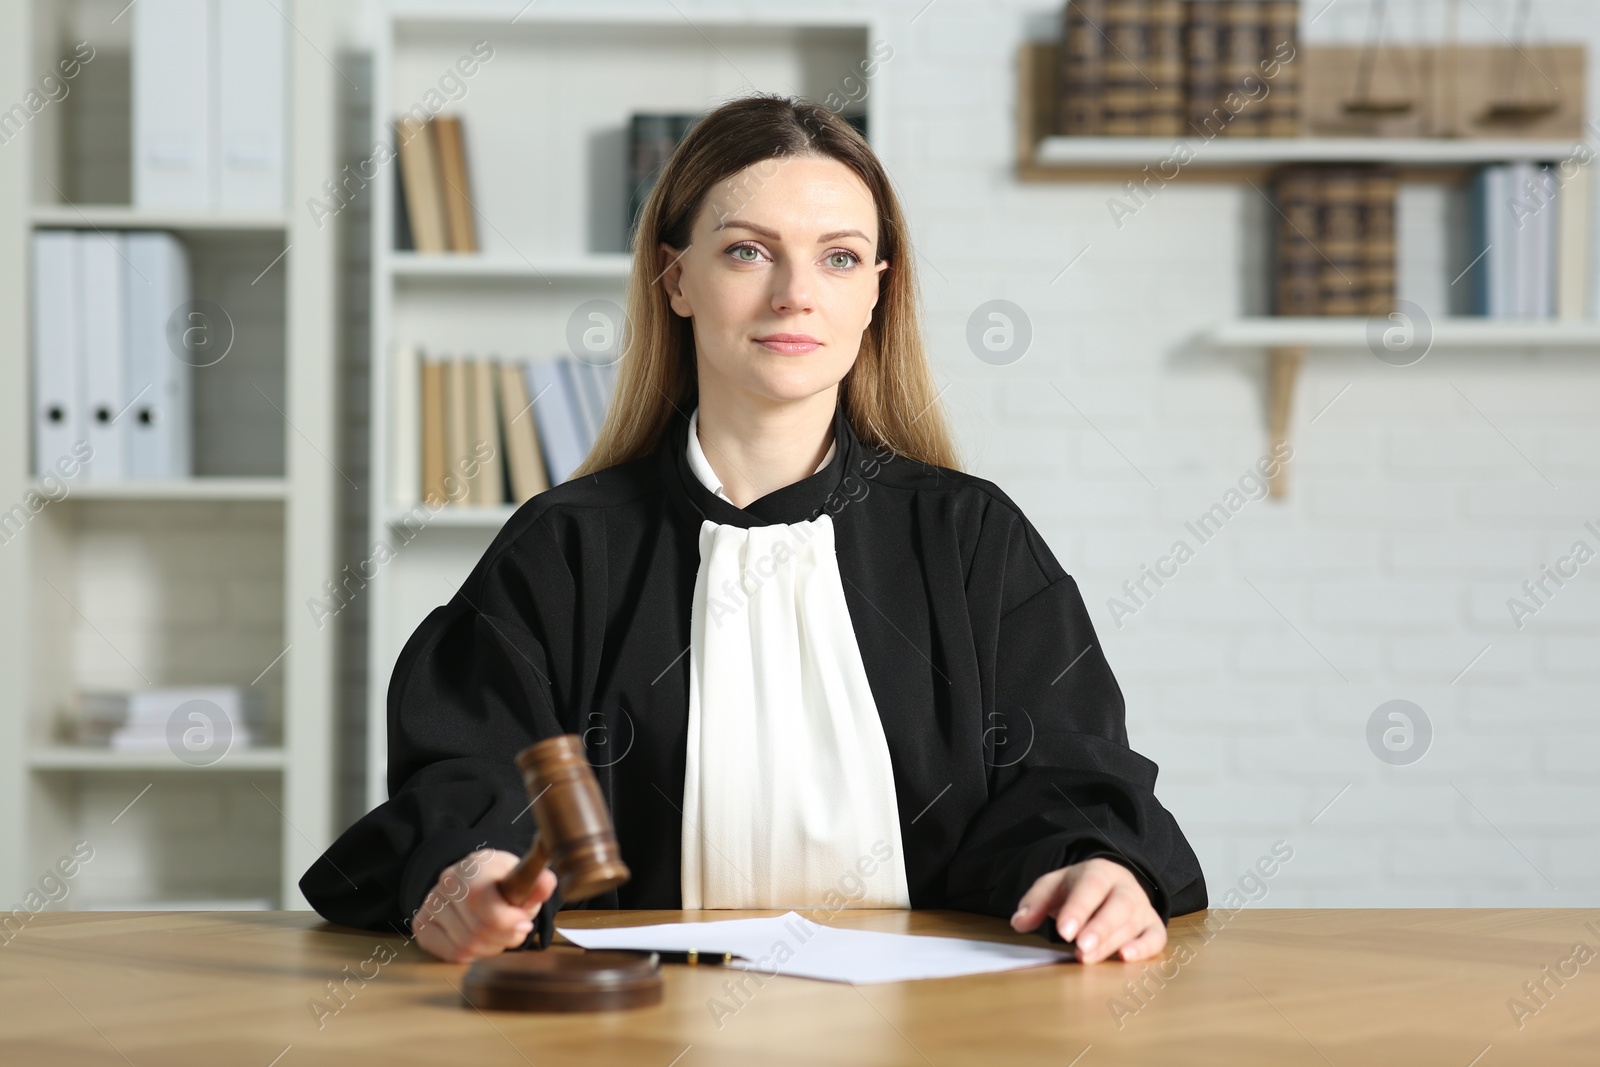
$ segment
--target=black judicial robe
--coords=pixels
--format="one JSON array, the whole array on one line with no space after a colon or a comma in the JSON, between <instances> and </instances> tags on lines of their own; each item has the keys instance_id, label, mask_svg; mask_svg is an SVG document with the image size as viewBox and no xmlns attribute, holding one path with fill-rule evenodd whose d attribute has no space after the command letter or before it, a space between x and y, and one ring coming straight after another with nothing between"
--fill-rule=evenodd
<instances>
[{"instance_id":1,"label":"black judicial robe","mask_svg":"<svg viewBox=\"0 0 1600 1067\"><path fill-rule=\"evenodd\" d=\"M1009 918L1032 881L1049 871L1098 855L1132 868L1163 920L1207 906L1202 869L1175 820L1153 795L1158 767L1129 748L1122 695L1099 644L1078 587L1019 508L989 480L878 451L857 438L840 404L834 416L836 451L825 469L739 508L706 489L686 462L688 416L679 411L653 454L552 488L524 503L505 524L456 594L424 619L398 657L388 693L389 799L349 827L303 876L299 887L321 916L338 924L403 933L443 869L481 846L525 854L535 827L514 755L526 745L564 732L582 735L633 878L618 888L573 907L679 909L681 808L685 776L691 603L699 564L698 535L703 519L745 528L831 516L847 605L890 751L911 906L951 908ZM560 896L543 908L537 933L547 944Z\"/></svg>"}]
</instances>

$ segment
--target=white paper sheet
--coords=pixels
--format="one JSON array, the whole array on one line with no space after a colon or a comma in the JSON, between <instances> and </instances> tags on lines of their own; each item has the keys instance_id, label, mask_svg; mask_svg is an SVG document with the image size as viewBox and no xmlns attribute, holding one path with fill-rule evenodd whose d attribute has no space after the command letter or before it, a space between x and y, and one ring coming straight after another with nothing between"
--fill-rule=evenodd
<instances>
[{"instance_id":1,"label":"white paper sheet","mask_svg":"<svg viewBox=\"0 0 1600 1067\"><path fill-rule=\"evenodd\" d=\"M839 929L822 926L791 911L777 917L596 929L558 928L562 935L583 948L676 951L695 949L703 953L732 953L745 958L728 966L759 972L764 976L782 975L861 984L869 984L998 972L1072 960L1071 950L966 939Z\"/></svg>"}]
</instances>

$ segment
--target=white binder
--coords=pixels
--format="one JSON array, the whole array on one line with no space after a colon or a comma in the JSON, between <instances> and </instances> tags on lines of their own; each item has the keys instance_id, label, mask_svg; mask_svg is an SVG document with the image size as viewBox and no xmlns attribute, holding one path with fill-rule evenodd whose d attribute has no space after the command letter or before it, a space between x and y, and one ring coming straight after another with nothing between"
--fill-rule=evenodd
<instances>
[{"instance_id":1,"label":"white binder","mask_svg":"<svg viewBox=\"0 0 1600 1067\"><path fill-rule=\"evenodd\" d=\"M81 310L80 356L87 439L95 452L84 473L87 481L104 482L123 480L126 471L123 409L129 404L124 387L124 337L125 323L123 234L115 232L78 231L77 238Z\"/></svg>"},{"instance_id":2,"label":"white binder","mask_svg":"<svg viewBox=\"0 0 1600 1067\"><path fill-rule=\"evenodd\" d=\"M34 383L34 473L40 475L50 472L58 460L72 453L74 445L85 439L79 370L78 339L79 325L76 238L71 230L42 230L33 232L32 348Z\"/></svg>"},{"instance_id":3,"label":"white binder","mask_svg":"<svg viewBox=\"0 0 1600 1067\"><path fill-rule=\"evenodd\" d=\"M174 235L160 232L136 232L125 235L126 273L126 397L137 398L122 417L126 446L126 474L129 479L185 479L191 475L191 365L174 353L167 337L167 323L172 314L190 300L190 271L185 248Z\"/></svg>"},{"instance_id":4,"label":"white binder","mask_svg":"<svg viewBox=\"0 0 1600 1067\"><path fill-rule=\"evenodd\" d=\"M217 178L216 206L226 211L282 211L285 201L286 22L268 0L220 0L215 7L217 129L215 167Z\"/></svg>"},{"instance_id":5,"label":"white binder","mask_svg":"<svg viewBox=\"0 0 1600 1067\"><path fill-rule=\"evenodd\" d=\"M210 0L138 0L129 13L133 20L131 57L133 169L133 200L136 207L205 211L214 203L212 128L212 6Z\"/></svg>"}]
</instances>

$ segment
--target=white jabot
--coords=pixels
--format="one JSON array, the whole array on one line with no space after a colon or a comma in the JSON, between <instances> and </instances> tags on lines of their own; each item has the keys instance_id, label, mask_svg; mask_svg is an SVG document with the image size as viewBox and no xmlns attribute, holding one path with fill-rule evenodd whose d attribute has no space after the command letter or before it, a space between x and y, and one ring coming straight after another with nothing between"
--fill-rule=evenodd
<instances>
[{"instance_id":1,"label":"white jabot","mask_svg":"<svg viewBox=\"0 0 1600 1067\"><path fill-rule=\"evenodd\" d=\"M700 560L692 603L688 732L683 814L681 888L684 908L910 908L892 766L887 744L846 603L835 551L833 517L825 512L813 520L744 528L703 519L699 540ZM698 440L696 411L690 418L686 458L702 484L727 500ZM835 441L818 472L827 465L839 444Z\"/></svg>"}]
</instances>

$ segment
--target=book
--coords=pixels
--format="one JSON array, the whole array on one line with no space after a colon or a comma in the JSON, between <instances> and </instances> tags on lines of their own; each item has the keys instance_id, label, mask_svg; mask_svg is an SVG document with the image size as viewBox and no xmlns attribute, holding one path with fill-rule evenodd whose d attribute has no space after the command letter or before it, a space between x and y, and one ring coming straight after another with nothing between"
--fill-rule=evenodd
<instances>
[{"instance_id":1,"label":"book","mask_svg":"<svg viewBox=\"0 0 1600 1067\"><path fill-rule=\"evenodd\" d=\"M1533 278L1529 317L1543 320L1552 319L1556 314L1556 271L1558 209L1555 175L1551 164L1537 164L1534 168L1532 197L1534 201L1534 221L1536 225L1534 260L1531 272Z\"/></svg>"},{"instance_id":2,"label":"book","mask_svg":"<svg viewBox=\"0 0 1600 1067\"><path fill-rule=\"evenodd\" d=\"M503 472L504 457L496 393L497 372L494 361L487 359L470 359L467 363L471 391L469 421L471 438L468 452L476 462L469 480L471 502L480 505L499 505L505 500Z\"/></svg>"},{"instance_id":3,"label":"book","mask_svg":"<svg viewBox=\"0 0 1600 1067\"><path fill-rule=\"evenodd\" d=\"M1325 261L1322 274L1321 314L1335 316L1362 315L1364 299L1365 259L1362 244L1362 175L1356 167L1328 167L1322 172L1318 242Z\"/></svg>"},{"instance_id":4,"label":"book","mask_svg":"<svg viewBox=\"0 0 1600 1067\"><path fill-rule=\"evenodd\" d=\"M1147 89L1148 105L1144 132L1151 136L1169 136L1183 133L1186 125L1184 45L1185 13L1183 0L1149 0L1148 61L1145 71L1153 85Z\"/></svg>"},{"instance_id":5,"label":"book","mask_svg":"<svg viewBox=\"0 0 1600 1067\"><path fill-rule=\"evenodd\" d=\"M466 493L458 490L453 503L468 503L472 501L471 484L466 475L467 462L471 449L471 378L465 359L445 357L443 399L445 458L445 485L466 486Z\"/></svg>"},{"instance_id":6,"label":"book","mask_svg":"<svg viewBox=\"0 0 1600 1067\"><path fill-rule=\"evenodd\" d=\"M393 219L394 251L415 251L416 246L410 223L409 207L402 166L395 166L394 171L394 215Z\"/></svg>"},{"instance_id":7,"label":"book","mask_svg":"<svg viewBox=\"0 0 1600 1067\"><path fill-rule=\"evenodd\" d=\"M1057 133L1068 135L1098 135L1103 133L1104 71L1106 40L1101 30L1105 17L1106 0L1068 0L1063 9L1062 42L1057 52L1057 81L1055 127Z\"/></svg>"},{"instance_id":8,"label":"book","mask_svg":"<svg viewBox=\"0 0 1600 1067\"><path fill-rule=\"evenodd\" d=\"M1266 128L1266 101L1270 96L1263 97L1260 64L1265 54L1266 17L1264 0L1231 0L1223 10L1222 39L1220 48L1222 96L1225 101L1231 94L1237 94L1237 102L1242 104L1223 128L1223 136L1262 136Z\"/></svg>"},{"instance_id":9,"label":"book","mask_svg":"<svg viewBox=\"0 0 1600 1067\"><path fill-rule=\"evenodd\" d=\"M478 506L522 503L568 478L594 446L596 429L603 419L616 388L617 365L591 366L568 356L536 360L434 355L405 346L416 355L420 381L417 401L411 408L412 440L420 439L420 476L412 482L430 508L451 504ZM453 485L454 500L446 490Z\"/></svg>"},{"instance_id":10,"label":"book","mask_svg":"<svg viewBox=\"0 0 1600 1067\"><path fill-rule=\"evenodd\" d=\"M393 397L390 439L392 502L406 507L416 502L422 477L422 418L419 406L422 386L422 370L419 350L413 345L397 345L395 352Z\"/></svg>"},{"instance_id":11,"label":"book","mask_svg":"<svg viewBox=\"0 0 1600 1067\"><path fill-rule=\"evenodd\" d=\"M1280 315L1317 315L1334 316L1387 315L1394 310L1396 296L1398 175L1391 167L1372 165L1348 166L1305 165L1282 168L1275 177L1273 199L1279 218L1274 248L1274 313Z\"/></svg>"},{"instance_id":12,"label":"book","mask_svg":"<svg viewBox=\"0 0 1600 1067\"><path fill-rule=\"evenodd\" d=\"M558 373L574 414L574 421L583 453L587 454L595 439L598 428L585 374L580 368L579 362L569 357L561 357L556 361Z\"/></svg>"},{"instance_id":13,"label":"book","mask_svg":"<svg viewBox=\"0 0 1600 1067\"><path fill-rule=\"evenodd\" d=\"M550 487L544 456L540 447L535 425L536 421L523 372L515 362L506 361L497 365L501 408L501 424L505 441L505 452L511 502L519 505Z\"/></svg>"},{"instance_id":14,"label":"book","mask_svg":"<svg viewBox=\"0 0 1600 1067\"><path fill-rule=\"evenodd\" d=\"M1396 291L1396 204L1398 189L1398 178L1392 167L1378 166L1366 170L1361 176L1362 314L1386 316L1394 310Z\"/></svg>"},{"instance_id":15,"label":"book","mask_svg":"<svg viewBox=\"0 0 1600 1067\"><path fill-rule=\"evenodd\" d=\"M1275 200L1280 219L1275 250L1275 313L1279 315L1318 315L1321 310L1321 277L1324 259L1316 243L1319 231L1318 215L1319 181L1317 171L1310 167L1289 167L1279 172L1275 184Z\"/></svg>"},{"instance_id":16,"label":"book","mask_svg":"<svg viewBox=\"0 0 1600 1067\"><path fill-rule=\"evenodd\" d=\"M438 155L438 170L447 225L449 251L469 254L478 250L461 123L459 118L452 116L437 116L431 122L434 145Z\"/></svg>"},{"instance_id":17,"label":"book","mask_svg":"<svg viewBox=\"0 0 1600 1067\"><path fill-rule=\"evenodd\" d=\"M1301 46L1299 39L1300 6L1298 0L1266 0L1261 63L1276 62L1276 75L1267 80L1268 90L1263 134L1273 137L1292 137L1300 135L1300 73L1302 65L1299 61ZM1285 61L1284 56L1294 57Z\"/></svg>"},{"instance_id":18,"label":"book","mask_svg":"<svg viewBox=\"0 0 1600 1067\"><path fill-rule=\"evenodd\" d=\"M433 132L430 124L407 118L396 122L396 137L400 160L400 173L405 186L405 198L411 232L417 252L432 253L448 251L449 239L441 194L436 151L433 146Z\"/></svg>"},{"instance_id":19,"label":"book","mask_svg":"<svg viewBox=\"0 0 1600 1067\"><path fill-rule=\"evenodd\" d=\"M529 389L532 394L540 441L547 460L550 483L556 485L566 481L587 455L589 445L585 438L577 407L577 400L560 369L559 360L532 360L525 366Z\"/></svg>"},{"instance_id":20,"label":"book","mask_svg":"<svg viewBox=\"0 0 1600 1067\"><path fill-rule=\"evenodd\" d=\"M1465 261L1460 277L1468 283L1470 296L1467 310L1470 315L1485 316L1489 314L1490 293L1493 285L1491 274L1494 266L1489 260L1492 250L1487 206L1491 196L1490 184L1492 167L1482 167L1473 173L1468 183L1466 212L1467 220L1466 246L1462 257Z\"/></svg>"},{"instance_id":21,"label":"book","mask_svg":"<svg viewBox=\"0 0 1600 1067\"><path fill-rule=\"evenodd\" d=\"M1151 81L1144 69L1148 61L1150 39L1147 0L1106 0L1105 20L1101 28L1108 42L1104 62L1103 101L1103 132L1110 136L1139 136L1146 132Z\"/></svg>"},{"instance_id":22,"label":"book","mask_svg":"<svg viewBox=\"0 0 1600 1067\"><path fill-rule=\"evenodd\" d=\"M1591 228L1593 190L1590 165L1563 164L1557 172L1558 177L1566 175L1557 193L1556 222L1556 317L1565 321L1576 321L1588 318L1590 263L1592 245Z\"/></svg>"},{"instance_id":23,"label":"book","mask_svg":"<svg viewBox=\"0 0 1600 1067\"><path fill-rule=\"evenodd\" d=\"M1222 80L1222 23L1225 0L1191 0L1186 5L1185 44L1185 91L1186 133L1209 138L1219 135L1228 120L1227 112L1220 109Z\"/></svg>"},{"instance_id":24,"label":"book","mask_svg":"<svg viewBox=\"0 0 1600 1067\"><path fill-rule=\"evenodd\" d=\"M445 423L445 365L434 359L424 359L421 365L421 430L422 452L421 490L422 500L431 504L442 503L448 499L445 482L447 455Z\"/></svg>"}]
</instances>

